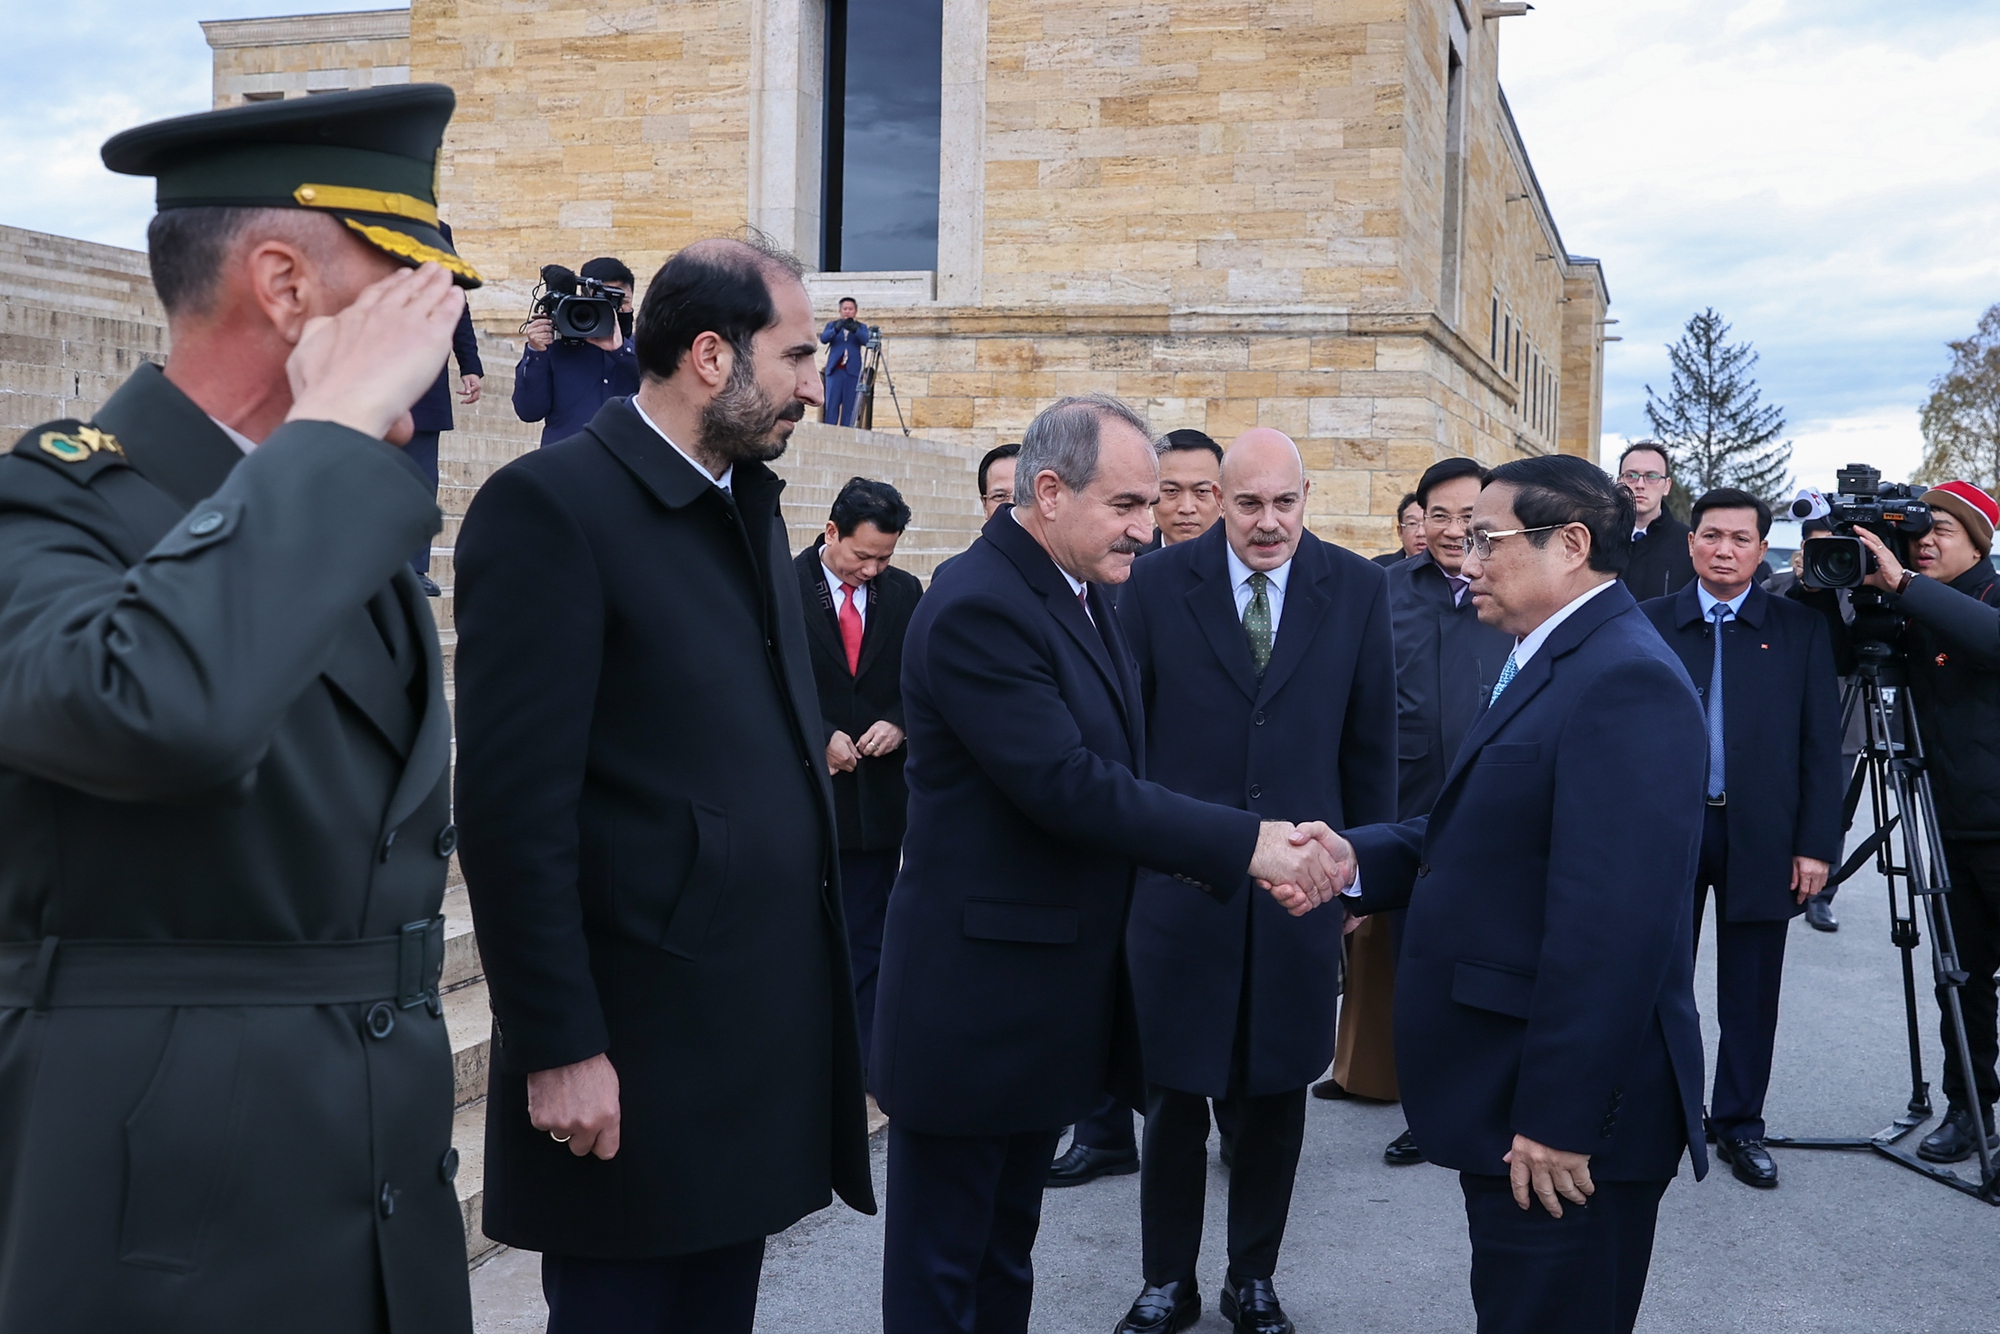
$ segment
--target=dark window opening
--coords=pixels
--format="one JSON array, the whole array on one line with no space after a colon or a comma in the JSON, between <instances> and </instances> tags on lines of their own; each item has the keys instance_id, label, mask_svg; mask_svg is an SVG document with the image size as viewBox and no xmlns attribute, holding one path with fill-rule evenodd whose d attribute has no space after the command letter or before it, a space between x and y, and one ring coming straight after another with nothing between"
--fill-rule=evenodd
<instances>
[{"instance_id":1,"label":"dark window opening","mask_svg":"<svg viewBox=\"0 0 2000 1334\"><path fill-rule=\"evenodd\" d=\"M935 270L937 263L941 114L942 0L827 0L822 270L829 271Z\"/></svg>"}]
</instances>

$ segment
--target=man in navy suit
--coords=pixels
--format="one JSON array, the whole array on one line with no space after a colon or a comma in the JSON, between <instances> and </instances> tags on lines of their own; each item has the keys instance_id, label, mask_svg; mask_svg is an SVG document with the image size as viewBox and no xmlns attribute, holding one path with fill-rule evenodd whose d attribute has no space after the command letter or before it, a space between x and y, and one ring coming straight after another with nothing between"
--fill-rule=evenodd
<instances>
[{"instance_id":1,"label":"man in navy suit","mask_svg":"<svg viewBox=\"0 0 2000 1334\"><path fill-rule=\"evenodd\" d=\"M852 427L856 425L864 351L870 336L869 328L856 318L858 306L853 297L844 297L839 302L840 317L826 325L819 336L820 342L829 346L824 373L824 394L823 421L829 424Z\"/></svg>"},{"instance_id":2,"label":"man in navy suit","mask_svg":"<svg viewBox=\"0 0 2000 1334\"><path fill-rule=\"evenodd\" d=\"M1777 1169L1764 1144L1763 1104L1770 1078L1788 922L1824 887L1841 845L1843 777L1839 699L1829 631L1823 617L1803 604L1772 596L1754 582L1766 549L1772 512L1762 500L1742 490L1723 488L1706 492L1692 507L1689 547L1697 579L1673 595L1643 602L1642 610L1699 685L1708 727L1707 803L1693 910L1697 938L1707 891L1713 889L1717 910L1717 1018L1722 1033L1708 1118L1718 1155L1744 1184L1767 1188L1778 1185Z\"/></svg>"},{"instance_id":3,"label":"man in navy suit","mask_svg":"<svg viewBox=\"0 0 2000 1334\"><path fill-rule=\"evenodd\" d=\"M1396 998L1398 1076L1411 1128L1431 1161L1460 1171L1473 1255L1471 1281L1480 1334L1609 1334L1632 1330L1644 1290L1659 1202L1687 1150L1700 1177L1707 1169L1700 1117L1702 1046L1693 994L1692 889L1703 819L1704 745L1701 709L1687 674L1616 577L1630 550L1632 499L1585 459L1558 455L1512 461L1493 470L1475 508L1465 573L1481 619L1516 637L1484 713L1459 750L1429 817L1350 831L1360 912L1408 907ZM1634 799L1628 764L1632 737L1652 737L1647 784ZM1606 819L1605 793L1621 793L1621 820Z\"/></svg>"},{"instance_id":4,"label":"man in navy suit","mask_svg":"<svg viewBox=\"0 0 2000 1334\"><path fill-rule=\"evenodd\" d=\"M1304 530L1308 482L1295 444L1279 431L1258 427L1232 443L1221 466L1221 520L1200 536L1137 562L1117 609L1138 664L1150 776L1178 792L1274 818L1364 823L1393 820L1396 812L1396 676L1385 578L1371 563ZM1159 871L1141 870L1126 933L1147 1088L1141 1186L1144 1287L1119 1329L1127 1334L1177 1334L1201 1312L1196 1269L1202 1234L1211 1099L1233 1147L1229 1188L1228 1266L1219 1304L1238 1334L1289 1334L1292 1328L1272 1285L1303 1138L1307 1087L1332 1057L1343 913L1317 913L1294 919L1264 895L1236 894L1225 900L1181 893Z\"/></svg>"},{"instance_id":5,"label":"man in navy suit","mask_svg":"<svg viewBox=\"0 0 2000 1334\"><path fill-rule=\"evenodd\" d=\"M1030 424L1019 454L1015 505L996 514L951 574L920 601L905 641L903 685L910 799L903 868L889 903L879 977L871 1085L890 1119L883 1305L885 1334L1024 1334L1032 1301L1032 1252L1045 1178L1060 1131L1100 1102L1117 1063L1130 1085L1137 1070L1121 944L1138 863L1176 876L1146 893L1233 898L1261 879L1288 909L1302 913L1334 892L1329 828L1264 819L1240 806L1206 803L1146 781L1144 708L1130 652L1104 585L1123 582L1150 533L1159 472L1146 423L1118 400L1095 395L1059 400Z\"/></svg>"}]
</instances>

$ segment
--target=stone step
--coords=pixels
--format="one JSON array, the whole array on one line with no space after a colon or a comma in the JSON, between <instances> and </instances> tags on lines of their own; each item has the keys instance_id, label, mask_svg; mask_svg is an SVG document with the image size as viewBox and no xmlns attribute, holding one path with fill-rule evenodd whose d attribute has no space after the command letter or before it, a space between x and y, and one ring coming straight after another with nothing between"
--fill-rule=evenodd
<instances>
[{"instance_id":1,"label":"stone step","mask_svg":"<svg viewBox=\"0 0 2000 1334\"><path fill-rule=\"evenodd\" d=\"M451 992L483 976L467 894L460 876L458 887L449 890L444 897L442 911L445 917L445 951L441 990Z\"/></svg>"},{"instance_id":2,"label":"stone step","mask_svg":"<svg viewBox=\"0 0 2000 1334\"><path fill-rule=\"evenodd\" d=\"M463 1107L485 1096L489 1071L492 1023L487 982L481 977L443 995L444 1012L454 1065L455 1105Z\"/></svg>"},{"instance_id":3,"label":"stone step","mask_svg":"<svg viewBox=\"0 0 2000 1334\"><path fill-rule=\"evenodd\" d=\"M486 1104L483 1098L458 1110L453 1119L452 1144L460 1157L455 1183L465 1234L468 1265L477 1263L498 1249L498 1244L486 1238L482 1232L484 1130Z\"/></svg>"}]
</instances>

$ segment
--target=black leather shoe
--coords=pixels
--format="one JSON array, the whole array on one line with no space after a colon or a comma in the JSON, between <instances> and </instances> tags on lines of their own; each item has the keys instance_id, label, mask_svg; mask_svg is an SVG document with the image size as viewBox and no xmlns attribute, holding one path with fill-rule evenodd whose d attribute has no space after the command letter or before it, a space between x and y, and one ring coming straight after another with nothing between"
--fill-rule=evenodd
<instances>
[{"instance_id":1,"label":"black leather shoe","mask_svg":"<svg viewBox=\"0 0 2000 1334\"><path fill-rule=\"evenodd\" d=\"M1311 1092L1314 1097L1325 1100L1346 1100L1356 1097L1331 1077L1312 1085Z\"/></svg>"},{"instance_id":2,"label":"black leather shoe","mask_svg":"<svg viewBox=\"0 0 2000 1334\"><path fill-rule=\"evenodd\" d=\"M1837 932L1839 927L1829 902L1822 896L1814 896L1806 900L1805 913L1808 923L1813 929L1824 932Z\"/></svg>"},{"instance_id":3,"label":"black leather shoe","mask_svg":"<svg viewBox=\"0 0 2000 1334\"><path fill-rule=\"evenodd\" d=\"M1199 1295L1195 1281L1189 1278L1158 1286L1146 1285L1113 1334L1178 1334L1196 1323L1202 1313Z\"/></svg>"},{"instance_id":4,"label":"black leather shoe","mask_svg":"<svg viewBox=\"0 0 2000 1334\"><path fill-rule=\"evenodd\" d=\"M1733 1176L1746 1185L1764 1189L1774 1188L1779 1184L1776 1166L1764 1143L1759 1139L1735 1138L1720 1134L1715 1141L1716 1155L1731 1167Z\"/></svg>"},{"instance_id":5,"label":"black leather shoe","mask_svg":"<svg viewBox=\"0 0 2000 1334\"><path fill-rule=\"evenodd\" d=\"M1132 1174L1139 1170L1138 1149L1108 1150L1073 1144L1070 1148L1054 1161L1045 1183L1046 1187L1065 1187L1082 1185L1103 1176Z\"/></svg>"},{"instance_id":6,"label":"black leather shoe","mask_svg":"<svg viewBox=\"0 0 2000 1334\"><path fill-rule=\"evenodd\" d=\"M443 594L440 586L427 574L419 573L420 586L426 597L439 597Z\"/></svg>"},{"instance_id":7,"label":"black leather shoe","mask_svg":"<svg viewBox=\"0 0 2000 1334\"><path fill-rule=\"evenodd\" d=\"M1235 1334L1296 1334L1294 1324L1281 1308L1271 1279L1254 1279L1238 1281L1225 1279L1219 1305L1223 1318L1231 1322Z\"/></svg>"},{"instance_id":8,"label":"black leather shoe","mask_svg":"<svg viewBox=\"0 0 2000 1334\"><path fill-rule=\"evenodd\" d=\"M1412 1131L1407 1129L1387 1146L1384 1152L1384 1160L1389 1166L1406 1166L1424 1163L1426 1159L1423 1152L1416 1142Z\"/></svg>"},{"instance_id":9,"label":"black leather shoe","mask_svg":"<svg viewBox=\"0 0 2000 1334\"><path fill-rule=\"evenodd\" d=\"M1960 1162L1972 1157L1976 1152L1975 1130L1970 1109L1951 1107L1938 1127L1921 1141L1917 1149L1918 1156L1930 1162L1947 1164ZM1988 1138L1988 1152L2000 1152L2000 1133ZM1987 1127L1993 1126L1993 1114L1990 1108L1986 1115Z\"/></svg>"}]
</instances>

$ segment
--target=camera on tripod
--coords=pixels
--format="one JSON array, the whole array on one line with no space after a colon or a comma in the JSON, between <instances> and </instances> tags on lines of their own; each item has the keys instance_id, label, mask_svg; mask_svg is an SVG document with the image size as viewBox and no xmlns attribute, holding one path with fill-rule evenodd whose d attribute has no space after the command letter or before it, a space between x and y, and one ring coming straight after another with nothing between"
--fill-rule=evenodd
<instances>
[{"instance_id":1,"label":"camera on tripod","mask_svg":"<svg viewBox=\"0 0 2000 1334\"><path fill-rule=\"evenodd\" d=\"M533 315L549 318L556 335L567 342L580 342L607 336L617 329L619 309L624 299L623 293L598 279L583 277L565 267L551 264L540 268L541 281L534 295Z\"/></svg>"},{"instance_id":2,"label":"camera on tripod","mask_svg":"<svg viewBox=\"0 0 2000 1334\"><path fill-rule=\"evenodd\" d=\"M1830 524L1832 535L1809 538L1801 545L1802 581L1823 589L1859 588L1877 563L1855 532L1862 528L1879 538L1905 567L1911 565L1910 544L1932 530L1931 507L1920 498L1925 488L1896 483L1882 484L1879 470L1864 464L1853 464L1838 470L1836 493L1830 498L1815 489L1802 490L1789 508L1792 517L1801 521L1824 519Z\"/></svg>"}]
</instances>

